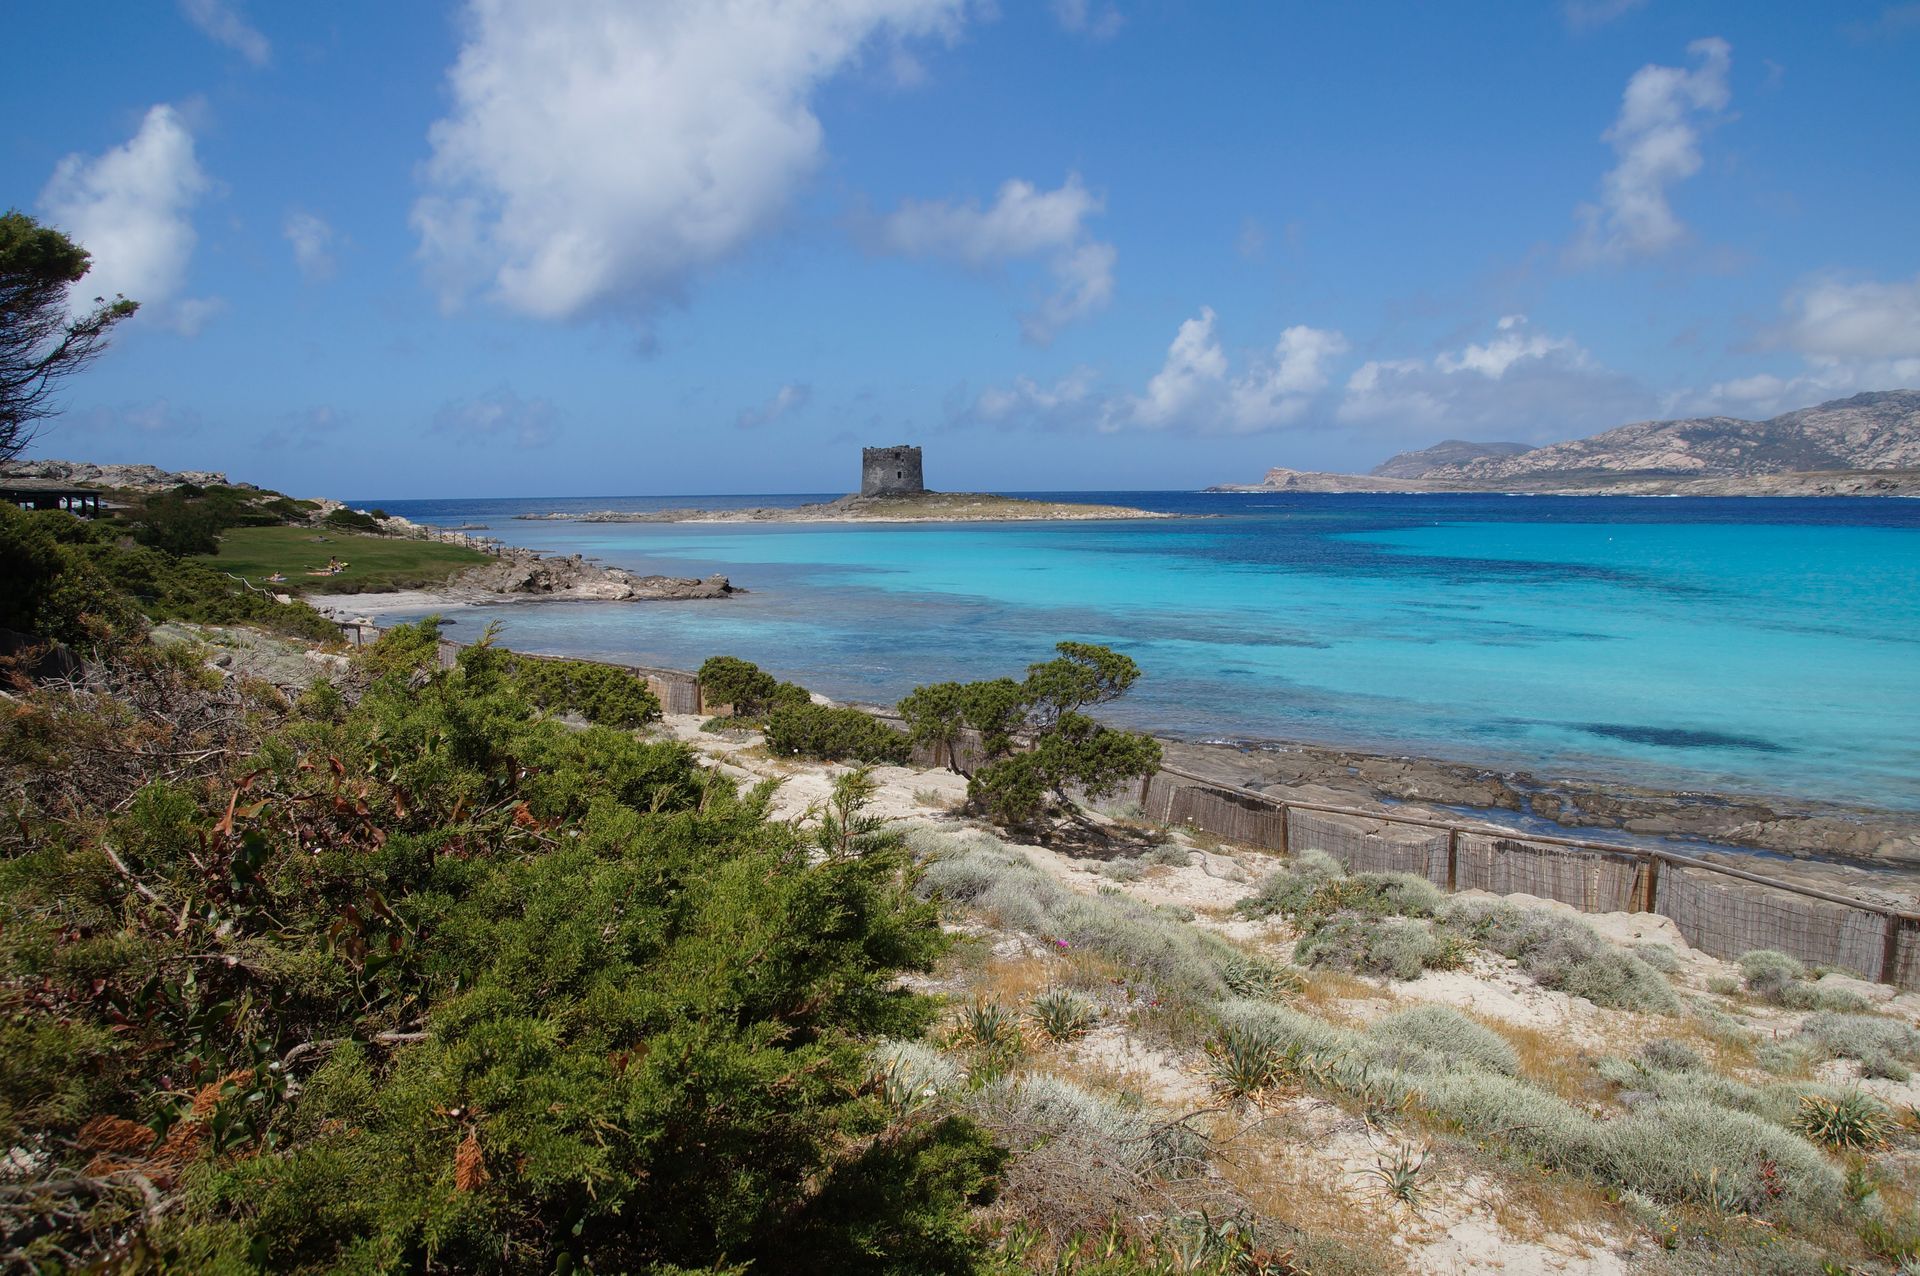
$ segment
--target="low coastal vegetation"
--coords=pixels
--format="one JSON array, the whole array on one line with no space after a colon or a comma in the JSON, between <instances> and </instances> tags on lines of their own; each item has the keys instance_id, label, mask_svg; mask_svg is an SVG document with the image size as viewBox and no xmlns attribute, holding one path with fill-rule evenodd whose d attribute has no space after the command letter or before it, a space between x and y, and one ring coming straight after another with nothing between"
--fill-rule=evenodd
<instances>
[{"instance_id":1,"label":"low coastal vegetation","mask_svg":"<svg viewBox=\"0 0 1920 1276\"><path fill-rule=\"evenodd\" d=\"M246 578L258 584L280 577L273 587L308 594L383 592L437 585L457 573L490 562L488 554L466 546L343 528L329 517L322 525L240 527L222 533L215 551L201 559L208 565ZM344 565L338 572L325 573L330 560Z\"/></svg>"},{"instance_id":2,"label":"low coastal vegetation","mask_svg":"<svg viewBox=\"0 0 1920 1276\"><path fill-rule=\"evenodd\" d=\"M970 730L978 741L979 761L969 768L968 801L972 808L1001 826L1030 829L1051 817L1073 812L1075 795L1097 798L1154 773L1161 761L1160 745L1151 736L1108 728L1083 711L1120 698L1141 674L1132 658L1095 644L1060 642L1055 659L1030 665L1024 680L999 679L970 683L940 683L917 688L898 707L915 742L941 750L954 762L964 732Z\"/></svg>"},{"instance_id":3,"label":"low coastal vegetation","mask_svg":"<svg viewBox=\"0 0 1920 1276\"><path fill-rule=\"evenodd\" d=\"M300 601L283 602L202 562L144 544L110 521L82 521L57 511L27 513L0 504L0 574L7 582L0 594L0 628L83 647L144 635L147 621L179 620L218 624L247 623L279 633L320 640L338 638L336 626Z\"/></svg>"},{"instance_id":4,"label":"low coastal vegetation","mask_svg":"<svg viewBox=\"0 0 1920 1276\"><path fill-rule=\"evenodd\" d=\"M72 644L72 677L9 681L0 717L0 1111L0 1263L36 1270L825 1272L1360 1273L1526 1266L1591 1273L1895 1271L1920 1256L1915 1005L1764 950L1729 965L1522 899L1446 895L1417 875L1351 872L1319 852L1271 857L1081 803L1158 761L1082 711L1125 693L1140 671L1117 652L1068 642L1020 679L923 687L901 705L907 732L728 657L701 669L702 694L759 730L713 735L671 718L631 671L509 652L490 633L446 664L434 624L402 626L359 651L315 650L303 689L213 669L208 648L147 637L155 616L188 606L297 634L310 611L242 590L206 565L70 519L0 510L10 627ZM844 765L899 760L913 747L969 759L967 813L905 797L958 776ZM1020 759L1033 799L1016 819L990 779Z\"/></svg>"},{"instance_id":5,"label":"low coastal vegetation","mask_svg":"<svg viewBox=\"0 0 1920 1276\"><path fill-rule=\"evenodd\" d=\"M0 1022L0 1136L11 1150L4 1209L7 1265L144 1267L171 1270L711 1270L926 1271L972 1266L966 1209L988 1197L1002 1155L976 1122L949 1112L898 1113L864 1088L869 1040L914 1035L934 1020L935 1003L896 986L898 972L926 968L946 945L896 835L874 832L823 847L767 815L767 789L745 791L697 765L687 749L601 728L569 730L536 710L513 659L484 643L438 670L431 625L397 630L356 658L343 683L290 704L243 691L184 721L178 705L214 694L193 660L146 654L113 663L111 678L142 692L124 700L99 682L10 704L0 735L7 801L0 960L8 1012ZM150 737L136 767L114 745Z\"/></svg>"}]
</instances>

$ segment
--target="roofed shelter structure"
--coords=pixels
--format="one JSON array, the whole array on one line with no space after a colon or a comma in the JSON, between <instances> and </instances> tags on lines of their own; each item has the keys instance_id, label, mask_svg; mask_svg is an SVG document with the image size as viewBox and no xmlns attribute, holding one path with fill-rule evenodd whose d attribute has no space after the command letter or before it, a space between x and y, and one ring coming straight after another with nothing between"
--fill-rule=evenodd
<instances>
[{"instance_id":1,"label":"roofed shelter structure","mask_svg":"<svg viewBox=\"0 0 1920 1276\"><path fill-rule=\"evenodd\" d=\"M0 479L0 498L24 510L66 510L80 517L98 517L102 511L102 492L98 489L76 487L51 480L24 478Z\"/></svg>"}]
</instances>

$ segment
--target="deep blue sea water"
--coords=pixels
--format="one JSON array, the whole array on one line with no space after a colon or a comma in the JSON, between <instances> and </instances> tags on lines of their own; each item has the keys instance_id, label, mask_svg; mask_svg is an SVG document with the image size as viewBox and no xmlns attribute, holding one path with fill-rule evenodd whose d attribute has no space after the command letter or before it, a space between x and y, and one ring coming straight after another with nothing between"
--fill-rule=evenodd
<instances>
[{"instance_id":1,"label":"deep blue sea water","mask_svg":"<svg viewBox=\"0 0 1920 1276\"><path fill-rule=\"evenodd\" d=\"M1553 774L1591 774L1662 786L1746 790L1920 809L1920 501L1876 500L1145 493L1058 494L1211 517L1165 521L946 525L661 525L513 521L516 512L798 503L825 496L379 501L386 511L437 524L483 523L507 542L667 575L725 574L752 593L727 601L641 605L559 603L458 610L453 635L468 638L496 618L510 646L692 669L711 653L737 654L836 698L891 702L922 681L1018 674L1063 637L1105 643L1132 654L1146 675L1109 718L1188 738L1289 739L1425 753Z\"/></svg>"}]
</instances>

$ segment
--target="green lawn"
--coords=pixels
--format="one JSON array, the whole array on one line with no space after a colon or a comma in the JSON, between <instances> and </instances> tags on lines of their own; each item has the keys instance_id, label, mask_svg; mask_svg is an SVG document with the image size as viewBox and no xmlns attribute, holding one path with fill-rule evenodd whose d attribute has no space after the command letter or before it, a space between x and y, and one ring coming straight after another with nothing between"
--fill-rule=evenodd
<instances>
[{"instance_id":1,"label":"green lawn","mask_svg":"<svg viewBox=\"0 0 1920 1276\"><path fill-rule=\"evenodd\" d=\"M219 553L199 560L263 586L274 571L284 573L287 582L273 587L304 594L377 592L437 585L457 572L488 561L488 556L472 549L435 542L344 532L316 527L281 527L232 528L221 536ZM308 571L325 567L331 557L347 562L347 570L335 576L311 576Z\"/></svg>"}]
</instances>

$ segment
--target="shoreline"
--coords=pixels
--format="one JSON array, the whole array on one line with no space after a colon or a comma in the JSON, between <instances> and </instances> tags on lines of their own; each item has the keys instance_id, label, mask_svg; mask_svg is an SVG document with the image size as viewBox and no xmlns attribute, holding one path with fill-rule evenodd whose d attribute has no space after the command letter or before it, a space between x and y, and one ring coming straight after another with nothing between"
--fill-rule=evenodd
<instances>
[{"instance_id":1,"label":"shoreline","mask_svg":"<svg viewBox=\"0 0 1920 1276\"><path fill-rule=\"evenodd\" d=\"M1147 732L1161 743L1169 764L1252 790L1284 792L1297 800L1445 819L1465 816L1511 829L1514 835L1587 836L1628 845L1682 842L1742 858L1778 858L1796 867L1844 876L1910 874L1920 889L1920 812L1806 798L1643 783L1596 775L1538 773L1524 767L1320 741L1272 739L1195 739L1165 725ZM511 603L573 600L562 596L451 589L334 596L319 608L339 624ZM889 716L892 706L860 705Z\"/></svg>"},{"instance_id":2,"label":"shoreline","mask_svg":"<svg viewBox=\"0 0 1920 1276\"><path fill-rule=\"evenodd\" d=\"M1521 841L1530 834L1620 843L1624 846L1686 846L1690 854L1735 865L1764 859L1769 872L1816 880L1858 894L1884 897L1890 889L1905 903L1920 897L1920 813L1794 798L1657 786L1477 765L1434 756L1352 750L1310 742L1233 742L1184 740L1159 735L1167 765L1237 786L1302 801L1444 820L1464 817L1509 829Z\"/></svg>"}]
</instances>

